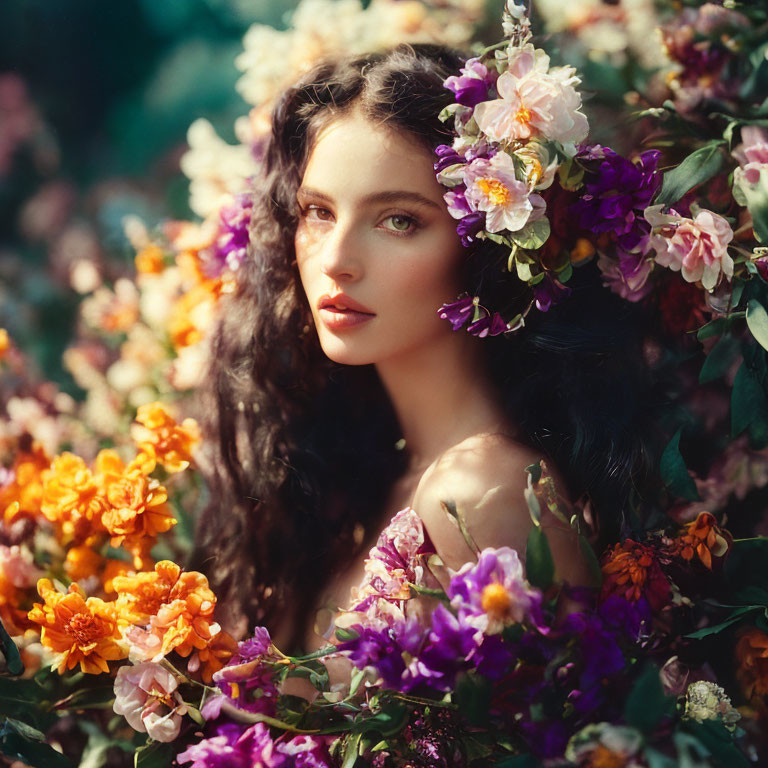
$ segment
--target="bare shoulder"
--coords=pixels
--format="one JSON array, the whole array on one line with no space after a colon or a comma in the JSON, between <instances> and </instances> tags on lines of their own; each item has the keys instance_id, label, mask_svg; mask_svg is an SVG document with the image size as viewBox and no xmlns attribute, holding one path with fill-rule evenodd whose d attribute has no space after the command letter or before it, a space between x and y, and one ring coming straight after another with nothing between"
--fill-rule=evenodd
<instances>
[{"instance_id":1,"label":"bare shoulder","mask_svg":"<svg viewBox=\"0 0 768 768\"><path fill-rule=\"evenodd\" d=\"M442 502L451 500L464 515L470 535L479 548L509 546L524 557L527 538L532 524L524 494L528 480L527 467L540 461L543 456L531 448L502 434L483 434L473 436L446 451L423 475L414 496L413 507L421 518L438 554L449 567L456 569L474 557L453 519L444 510ZM578 555L578 543L574 534L551 515L542 521L547 531L558 575L572 583L586 583L587 572ZM553 473L555 482L559 486L557 474Z\"/></svg>"}]
</instances>

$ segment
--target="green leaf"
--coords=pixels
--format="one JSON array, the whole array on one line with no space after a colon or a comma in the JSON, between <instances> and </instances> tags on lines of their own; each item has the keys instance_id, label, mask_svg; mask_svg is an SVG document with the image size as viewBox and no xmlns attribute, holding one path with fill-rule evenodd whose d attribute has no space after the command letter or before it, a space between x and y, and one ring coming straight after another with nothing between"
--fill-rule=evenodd
<instances>
[{"instance_id":1,"label":"green leaf","mask_svg":"<svg viewBox=\"0 0 768 768\"><path fill-rule=\"evenodd\" d=\"M590 543L583 534L578 534L580 552L586 563L592 579L592 586L599 587L602 585L602 572L597 555Z\"/></svg>"},{"instance_id":2,"label":"green leaf","mask_svg":"<svg viewBox=\"0 0 768 768\"><path fill-rule=\"evenodd\" d=\"M358 750L362 737L362 733L354 733L345 742L343 750L343 760L341 768L353 768L359 756Z\"/></svg>"},{"instance_id":3,"label":"green leaf","mask_svg":"<svg viewBox=\"0 0 768 768\"><path fill-rule=\"evenodd\" d=\"M714 720L708 720L701 723L692 720L686 722L686 728L707 750L715 759L719 765L726 765L730 768L748 768L751 764L734 742L735 737L733 733L728 730L722 722Z\"/></svg>"},{"instance_id":4,"label":"green leaf","mask_svg":"<svg viewBox=\"0 0 768 768\"><path fill-rule=\"evenodd\" d=\"M673 713L675 706L675 701L670 697L665 696L658 668L650 663L644 670L636 681L630 692L625 704L624 714L627 724L645 733L652 733L663 718Z\"/></svg>"},{"instance_id":5,"label":"green leaf","mask_svg":"<svg viewBox=\"0 0 768 768\"><path fill-rule=\"evenodd\" d=\"M682 426L677 431L667 445L662 455L660 467L662 479L671 494L688 501L699 500L699 495L692 477L689 473L679 449L679 444L682 431Z\"/></svg>"},{"instance_id":6,"label":"green leaf","mask_svg":"<svg viewBox=\"0 0 768 768\"><path fill-rule=\"evenodd\" d=\"M528 754L522 754L503 758L496 762L492 763L493 768L539 768L541 764L539 760L535 756Z\"/></svg>"},{"instance_id":7,"label":"green leaf","mask_svg":"<svg viewBox=\"0 0 768 768\"><path fill-rule=\"evenodd\" d=\"M7 669L10 674L16 676L21 675L25 669L17 647L4 626L0 619L0 648L4 656Z\"/></svg>"},{"instance_id":8,"label":"green leaf","mask_svg":"<svg viewBox=\"0 0 768 768\"><path fill-rule=\"evenodd\" d=\"M707 627L685 635L686 638L699 639L712 635L717 634L726 628L739 621L747 614L756 610L764 610L764 606L746 606L736 610L724 621L712 626Z\"/></svg>"},{"instance_id":9,"label":"green leaf","mask_svg":"<svg viewBox=\"0 0 768 768\"><path fill-rule=\"evenodd\" d=\"M490 681L480 675L462 675L457 682L454 696L454 700L462 714L472 726L487 725L493 687Z\"/></svg>"},{"instance_id":10,"label":"green leaf","mask_svg":"<svg viewBox=\"0 0 768 768\"><path fill-rule=\"evenodd\" d=\"M20 760L27 765L33 768L74 768L73 764L68 758L45 743L45 735L40 731L20 721L10 718L6 718L0 730L0 754Z\"/></svg>"},{"instance_id":11,"label":"green leaf","mask_svg":"<svg viewBox=\"0 0 768 768\"><path fill-rule=\"evenodd\" d=\"M440 503L444 512L450 517L455 520L462 535L470 550L477 555L481 551L469 532L465 516L462 511L458 510L456 504L452 500L446 501L442 499Z\"/></svg>"},{"instance_id":12,"label":"green leaf","mask_svg":"<svg viewBox=\"0 0 768 768\"><path fill-rule=\"evenodd\" d=\"M726 374L730 368L738 352L738 343L731 335L726 335L718 340L707 356L700 372L699 377L699 382L703 384L716 380Z\"/></svg>"},{"instance_id":13,"label":"green leaf","mask_svg":"<svg viewBox=\"0 0 768 768\"><path fill-rule=\"evenodd\" d=\"M151 743L137 749L134 758L134 764L135 768L167 768L173 763L177 749L172 743L149 742Z\"/></svg>"},{"instance_id":14,"label":"green leaf","mask_svg":"<svg viewBox=\"0 0 768 768\"><path fill-rule=\"evenodd\" d=\"M526 577L531 584L544 590L551 585L554 578L554 562L546 534L539 526L533 525L528 535L525 555L526 567Z\"/></svg>"},{"instance_id":15,"label":"green leaf","mask_svg":"<svg viewBox=\"0 0 768 768\"><path fill-rule=\"evenodd\" d=\"M721 335L725 330L727 326L726 318L718 318L701 327L697 333L697 340L702 341L712 337Z\"/></svg>"},{"instance_id":16,"label":"green leaf","mask_svg":"<svg viewBox=\"0 0 768 768\"><path fill-rule=\"evenodd\" d=\"M359 637L359 633L356 630L347 628L336 628L335 633L336 638L340 642L346 642L357 639Z\"/></svg>"},{"instance_id":17,"label":"green leaf","mask_svg":"<svg viewBox=\"0 0 768 768\"><path fill-rule=\"evenodd\" d=\"M752 299L747 303L746 318L747 326L755 339L764 349L768 350L768 313L762 304L756 299Z\"/></svg>"},{"instance_id":18,"label":"green leaf","mask_svg":"<svg viewBox=\"0 0 768 768\"><path fill-rule=\"evenodd\" d=\"M664 174L662 187L654 202L669 205L678 201L691 189L711 178L720 171L723 161L723 154L720 148L726 142L718 139L709 142L686 157L678 166Z\"/></svg>"},{"instance_id":19,"label":"green leaf","mask_svg":"<svg viewBox=\"0 0 768 768\"><path fill-rule=\"evenodd\" d=\"M522 229L509 235L510 239L520 247L527 250L536 250L542 247L546 242L550 235L550 225L549 221L545 216L525 225Z\"/></svg>"},{"instance_id":20,"label":"green leaf","mask_svg":"<svg viewBox=\"0 0 768 768\"><path fill-rule=\"evenodd\" d=\"M768 404L764 390L758 378L745 361L740 367L734 380L731 398L731 437L734 439L747 429L751 430L750 435L753 439L758 438L768 427Z\"/></svg>"},{"instance_id":21,"label":"green leaf","mask_svg":"<svg viewBox=\"0 0 768 768\"><path fill-rule=\"evenodd\" d=\"M768 168L763 167L760 171L760 175L756 184L752 185L745 182L737 188L742 192L744 200L753 220L753 229L757 240L763 243L768 243Z\"/></svg>"}]
</instances>

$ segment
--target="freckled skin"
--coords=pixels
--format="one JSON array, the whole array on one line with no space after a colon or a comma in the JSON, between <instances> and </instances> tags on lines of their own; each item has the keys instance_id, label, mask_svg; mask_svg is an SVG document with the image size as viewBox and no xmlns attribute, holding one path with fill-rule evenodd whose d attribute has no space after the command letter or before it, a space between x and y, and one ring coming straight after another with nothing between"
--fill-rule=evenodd
<instances>
[{"instance_id":1,"label":"freckled skin","mask_svg":"<svg viewBox=\"0 0 768 768\"><path fill-rule=\"evenodd\" d=\"M453 300L462 289L458 282L458 267L465 253L456 233L456 223L448 213L442 195L444 190L435 179L432 153L409 135L372 122L355 110L329 124L320 134L312 150L301 186L323 193L328 200L298 195L302 213L295 237L297 264L324 352L337 363L355 365L378 363L404 353L411 354L452 332L448 323L438 318L437 311L444 302ZM321 296L341 291L369 309L376 317L356 327L331 330L323 322L316 303ZM419 193L434 205L410 201L366 202L362 199L372 194L396 190Z\"/></svg>"}]
</instances>

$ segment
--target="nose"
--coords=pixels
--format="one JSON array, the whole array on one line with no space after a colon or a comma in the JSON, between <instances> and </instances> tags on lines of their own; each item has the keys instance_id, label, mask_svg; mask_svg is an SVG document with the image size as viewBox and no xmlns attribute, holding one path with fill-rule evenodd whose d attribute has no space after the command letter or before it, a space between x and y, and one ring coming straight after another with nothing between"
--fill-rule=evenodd
<instances>
[{"instance_id":1,"label":"nose","mask_svg":"<svg viewBox=\"0 0 768 768\"><path fill-rule=\"evenodd\" d=\"M336 223L332 230L325 239L321 246L320 267L322 273L335 281L352 282L359 280L362 275L362 263L360 257L361 243L352 226L346 226L341 223Z\"/></svg>"}]
</instances>

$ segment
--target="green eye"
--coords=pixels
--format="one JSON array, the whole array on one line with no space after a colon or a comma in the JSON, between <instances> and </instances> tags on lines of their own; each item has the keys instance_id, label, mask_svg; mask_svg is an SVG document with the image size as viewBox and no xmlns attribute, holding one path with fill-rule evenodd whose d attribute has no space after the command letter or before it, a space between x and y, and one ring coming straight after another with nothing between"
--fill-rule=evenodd
<instances>
[{"instance_id":1,"label":"green eye","mask_svg":"<svg viewBox=\"0 0 768 768\"><path fill-rule=\"evenodd\" d=\"M389 217L394 229L398 231L408 231L408 229L413 227L414 221L409 217L402 215L394 215Z\"/></svg>"}]
</instances>

